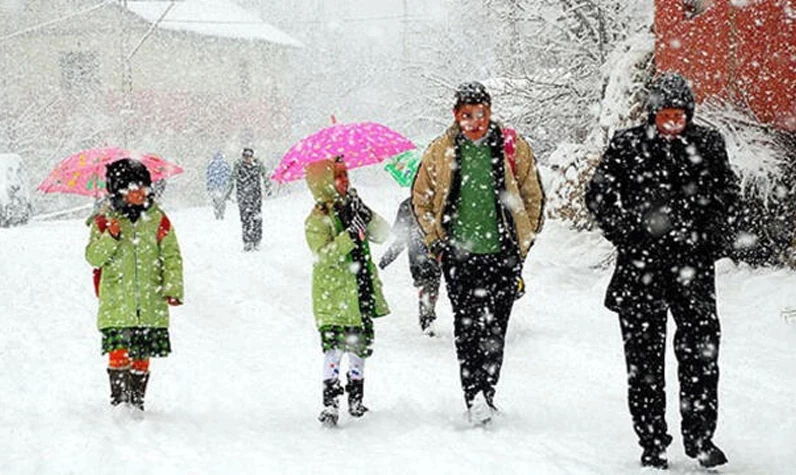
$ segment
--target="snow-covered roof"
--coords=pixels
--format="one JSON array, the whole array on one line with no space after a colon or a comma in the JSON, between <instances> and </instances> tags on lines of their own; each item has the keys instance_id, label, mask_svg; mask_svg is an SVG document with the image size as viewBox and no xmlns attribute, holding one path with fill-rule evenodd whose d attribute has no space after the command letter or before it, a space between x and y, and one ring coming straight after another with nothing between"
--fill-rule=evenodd
<instances>
[{"instance_id":1,"label":"snow-covered roof","mask_svg":"<svg viewBox=\"0 0 796 475\"><path fill-rule=\"evenodd\" d=\"M151 23L158 21L166 10L173 5L158 26L164 29L172 30L187 31L209 36L257 40L297 47L303 46L300 42L277 28L261 20L257 14L243 8L229 0L179 0L175 2L165 1L134 1L127 1L127 9Z\"/></svg>"}]
</instances>

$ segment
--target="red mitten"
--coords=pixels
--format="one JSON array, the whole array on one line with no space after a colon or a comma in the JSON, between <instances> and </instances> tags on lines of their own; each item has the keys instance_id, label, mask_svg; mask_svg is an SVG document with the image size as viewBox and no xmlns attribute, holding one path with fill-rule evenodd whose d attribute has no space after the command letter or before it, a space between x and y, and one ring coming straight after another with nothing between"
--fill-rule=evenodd
<instances>
[{"instance_id":1,"label":"red mitten","mask_svg":"<svg viewBox=\"0 0 796 475\"><path fill-rule=\"evenodd\" d=\"M114 239L119 239L121 230L119 221L117 219L113 218L114 219L111 219L108 225L108 231L112 237L116 238Z\"/></svg>"}]
</instances>

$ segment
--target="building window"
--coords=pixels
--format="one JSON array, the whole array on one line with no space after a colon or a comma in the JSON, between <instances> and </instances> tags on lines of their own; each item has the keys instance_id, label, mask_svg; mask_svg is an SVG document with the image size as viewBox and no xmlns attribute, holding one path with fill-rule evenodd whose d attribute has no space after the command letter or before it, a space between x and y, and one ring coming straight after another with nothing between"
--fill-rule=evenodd
<instances>
[{"instance_id":1,"label":"building window","mask_svg":"<svg viewBox=\"0 0 796 475\"><path fill-rule=\"evenodd\" d=\"M62 88L67 91L88 91L96 89L99 84L99 61L96 53L92 52L68 52L62 54L60 58Z\"/></svg>"},{"instance_id":2,"label":"building window","mask_svg":"<svg viewBox=\"0 0 796 475\"><path fill-rule=\"evenodd\" d=\"M712 5L713 1L711 0L683 0L685 17L687 19L691 19L705 12Z\"/></svg>"}]
</instances>

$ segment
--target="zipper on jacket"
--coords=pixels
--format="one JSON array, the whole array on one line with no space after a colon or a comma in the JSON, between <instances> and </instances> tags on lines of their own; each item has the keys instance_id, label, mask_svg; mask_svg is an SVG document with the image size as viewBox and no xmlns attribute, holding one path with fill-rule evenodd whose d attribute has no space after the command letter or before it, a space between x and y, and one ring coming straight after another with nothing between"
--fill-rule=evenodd
<instances>
[{"instance_id":1,"label":"zipper on jacket","mask_svg":"<svg viewBox=\"0 0 796 475\"><path fill-rule=\"evenodd\" d=\"M137 221L136 223L132 223L133 227L133 250L135 273L134 272L136 289L135 291L136 301L136 312L139 325L140 323L141 313L140 288L138 266L138 244L137 225Z\"/></svg>"}]
</instances>

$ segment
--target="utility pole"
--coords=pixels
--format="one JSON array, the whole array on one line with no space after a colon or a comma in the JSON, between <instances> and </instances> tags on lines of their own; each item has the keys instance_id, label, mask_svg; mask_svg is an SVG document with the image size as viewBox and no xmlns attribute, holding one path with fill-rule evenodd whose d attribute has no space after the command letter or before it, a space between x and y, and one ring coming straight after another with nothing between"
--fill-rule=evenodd
<instances>
[{"instance_id":1,"label":"utility pole","mask_svg":"<svg viewBox=\"0 0 796 475\"><path fill-rule=\"evenodd\" d=\"M127 148L131 133L131 125L130 120L133 114L133 99L132 95L133 89L131 58L128 54L129 48L129 27L127 18L128 16L128 0L121 0L122 11L120 14L120 29L121 33L120 44L121 66L122 70L121 79L122 102L120 112L120 118L122 126L123 138L123 147Z\"/></svg>"}]
</instances>

